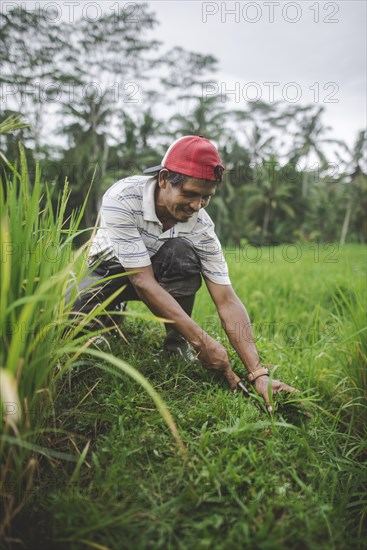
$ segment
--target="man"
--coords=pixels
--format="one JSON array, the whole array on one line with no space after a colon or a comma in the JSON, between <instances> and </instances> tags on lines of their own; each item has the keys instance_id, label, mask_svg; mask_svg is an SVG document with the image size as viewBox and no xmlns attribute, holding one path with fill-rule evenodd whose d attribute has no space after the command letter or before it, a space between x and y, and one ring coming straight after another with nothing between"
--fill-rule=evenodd
<instances>
[{"instance_id":1,"label":"man","mask_svg":"<svg viewBox=\"0 0 367 550\"><path fill-rule=\"evenodd\" d=\"M90 251L89 262L93 272L82 282L81 292L74 308L86 313L128 281L123 292L111 304L111 308L123 301L141 299L153 313L173 322L166 325L167 335L164 342L164 350L190 359L190 344L196 352L196 356L204 367L224 374L232 390L236 389L240 379L232 370L226 349L211 337L191 319L195 296L203 277L229 340L249 372L248 379L263 398L267 407L271 411L268 395L269 372L260 363L247 311L233 290L219 241L214 231L214 224L204 209L222 181L223 167L217 150L209 140L200 136L186 136L171 144L160 165L144 171L148 176L135 176L116 182L105 194L102 201L100 225ZM273 379L271 391L295 391L293 387ZM98 286L98 280L108 276L121 274L128 271L128 277L115 278ZM87 290L92 281L94 287Z\"/></svg>"}]
</instances>

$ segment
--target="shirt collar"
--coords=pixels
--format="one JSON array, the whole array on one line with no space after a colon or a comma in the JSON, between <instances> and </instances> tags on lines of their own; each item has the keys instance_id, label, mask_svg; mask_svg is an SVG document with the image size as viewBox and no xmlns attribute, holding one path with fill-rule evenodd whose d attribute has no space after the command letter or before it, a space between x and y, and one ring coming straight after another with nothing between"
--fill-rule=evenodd
<instances>
[{"instance_id":1,"label":"shirt collar","mask_svg":"<svg viewBox=\"0 0 367 550\"><path fill-rule=\"evenodd\" d=\"M143 217L145 221L150 221L158 223L162 225L156 214L155 207L155 192L157 181L155 177L149 177L147 180L143 189ZM198 217L199 213L195 212L189 220L185 223L181 222L176 223L174 227L177 233L190 233L194 227L197 222Z\"/></svg>"},{"instance_id":2,"label":"shirt collar","mask_svg":"<svg viewBox=\"0 0 367 550\"><path fill-rule=\"evenodd\" d=\"M155 190L157 182L155 177L149 177L147 180L143 189L143 217L145 221L151 221L155 222L160 223L159 219L157 217L155 209Z\"/></svg>"},{"instance_id":3,"label":"shirt collar","mask_svg":"<svg viewBox=\"0 0 367 550\"><path fill-rule=\"evenodd\" d=\"M199 214L198 212L195 212L189 220L185 223L181 222L176 223L174 227L178 234L179 233L190 233L193 229L197 222L197 221Z\"/></svg>"}]
</instances>

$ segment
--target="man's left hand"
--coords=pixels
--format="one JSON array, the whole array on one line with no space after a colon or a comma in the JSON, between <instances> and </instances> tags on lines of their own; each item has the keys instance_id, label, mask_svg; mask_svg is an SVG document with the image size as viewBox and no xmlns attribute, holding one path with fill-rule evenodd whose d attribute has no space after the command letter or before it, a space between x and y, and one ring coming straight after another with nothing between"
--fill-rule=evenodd
<instances>
[{"instance_id":1,"label":"man's left hand","mask_svg":"<svg viewBox=\"0 0 367 550\"><path fill-rule=\"evenodd\" d=\"M258 377L253 384L257 392L264 400L268 412L272 412L273 409L269 400L268 386L269 382L269 376L263 376ZM272 392L273 395L277 393L282 391L292 393L299 393L299 390L288 385L278 380L271 380Z\"/></svg>"}]
</instances>

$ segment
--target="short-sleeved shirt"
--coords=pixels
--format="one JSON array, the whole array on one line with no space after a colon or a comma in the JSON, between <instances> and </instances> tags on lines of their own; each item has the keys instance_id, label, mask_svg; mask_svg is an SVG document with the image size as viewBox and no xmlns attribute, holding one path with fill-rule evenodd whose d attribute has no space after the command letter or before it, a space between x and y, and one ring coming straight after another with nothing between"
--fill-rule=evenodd
<instances>
[{"instance_id":1,"label":"short-sleeved shirt","mask_svg":"<svg viewBox=\"0 0 367 550\"><path fill-rule=\"evenodd\" d=\"M163 226L156 214L154 197L157 181L156 177L134 176L117 181L103 196L100 217L100 224L90 249L88 263L93 263L102 257L106 260L117 259L125 269L147 266L151 265L151 258L168 239L180 237L185 239L192 244L201 262L202 274L214 283L226 285L231 284L226 263L220 243L215 233L214 224L207 212L203 209L193 214L187 222L178 222L167 231L163 231Z\"/></svg>"}]
</instances>

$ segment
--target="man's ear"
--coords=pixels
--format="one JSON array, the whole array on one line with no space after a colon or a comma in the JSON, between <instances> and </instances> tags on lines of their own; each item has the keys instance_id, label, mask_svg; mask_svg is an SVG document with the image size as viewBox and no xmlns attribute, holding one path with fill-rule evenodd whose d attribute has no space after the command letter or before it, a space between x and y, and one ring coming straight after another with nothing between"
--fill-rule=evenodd
<instances>
[{"instance_id":1,"label":"man's ear","mask_svg":"<svg viewBox=\"0 0 367 550\"><path fill-rule=\"evenodd\" d=\"M158 184L160 188L165 189L167 186L168 182L167 178L168 174L168 170L166 169L162 169L159 173L158 180Z\"/></svg>"}]
</instances>

